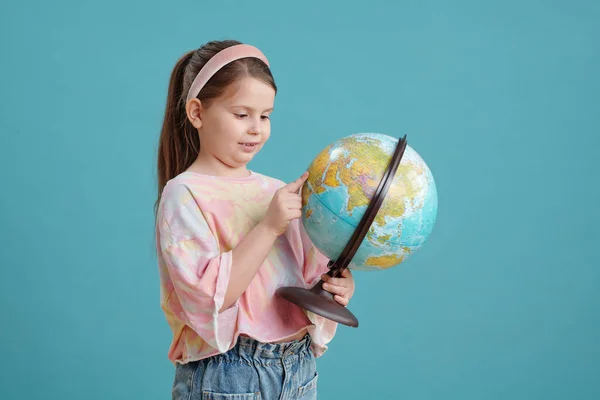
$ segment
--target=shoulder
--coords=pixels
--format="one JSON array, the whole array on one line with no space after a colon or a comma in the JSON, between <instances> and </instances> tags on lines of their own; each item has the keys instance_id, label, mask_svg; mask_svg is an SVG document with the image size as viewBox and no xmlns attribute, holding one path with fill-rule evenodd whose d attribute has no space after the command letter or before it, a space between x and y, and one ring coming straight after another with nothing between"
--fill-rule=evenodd
<instances>
[{"instance_id":1,"label":"shoulder","mask_svg":"<svg viewBox=\"0 0 600 400\"><path fill-rule=\"evenodd\" d=\"M218 182L205 179L187 173L183 173L173 178L167 182L162 192L159 207L160 217L170 225L174 224L178 221L187 223L194 220L204 220L205 218L203 209L206 205L207 201L213 201L219 198L219 192L226 190L219 187Z\"/></svg>"},{"instance_id":2,"label":"shoulder","mask_svg":"<svg viewBox=\"0 0 600 400\"><path fill-rule=\"evenodd\" d=\"M202 186L192 181L186 176L178 176L167 182L162 192L158 212L158 222L161 235L165 245L197 237L208 237L212 236L210 229L207 224L202 208L200 198L202 195L198 188Z\"/></svg>"},{"instance_id":3,"label":"shoulder","mask_svg":"<svg viewBox=\"0 0 600 400\"><path fill-rule=\"evenodd\" d=\"M184 175L179 175L168 181L162 191L160 207L164 215L168 215L178 208L184 207L194 200L197 195L195 192L194 184Z\"/></svg>"},{"instance_id":4,"label":"shoulder","mask_svg":"<svg viewBox=\"0 0 600 400\"><path fill-rule=\"evenodd\" d=\"M236 182L223 179L218 177L187 172L183 172L168 181L163 190L162 196L165 207L172 206L180 206L193 202L199 205L202 199L210 198L211 199L225 198L235 191L237 187Z\"/></svg>"}]
</instances>

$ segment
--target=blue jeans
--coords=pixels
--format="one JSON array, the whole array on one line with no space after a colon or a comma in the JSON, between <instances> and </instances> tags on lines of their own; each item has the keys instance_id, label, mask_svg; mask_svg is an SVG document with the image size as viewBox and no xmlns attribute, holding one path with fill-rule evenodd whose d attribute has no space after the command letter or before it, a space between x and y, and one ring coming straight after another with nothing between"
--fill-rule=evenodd
<instances>
[{"instance_id":1,"label":"blue jeans","mask_svg":"<svg viewBox=\"0 0 600 400\"><path fill-rule=\"evenodd\" d=\"M262 343L250 338L240 336L235 346L228 352L185 364L177 364L172 394L174 400L225 400L283 400L294 399L311 400L317 398L317 374L315 357L310 349L311 337L307 334L303 339L279 344Z\"/></svg>"}]
</instances>

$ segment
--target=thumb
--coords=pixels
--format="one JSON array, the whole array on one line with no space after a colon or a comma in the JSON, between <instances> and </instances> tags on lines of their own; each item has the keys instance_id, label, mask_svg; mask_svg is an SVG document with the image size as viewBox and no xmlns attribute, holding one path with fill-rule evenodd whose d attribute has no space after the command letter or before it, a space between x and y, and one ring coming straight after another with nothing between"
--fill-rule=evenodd
<instances>
[{"instance_id":1,"label":"thumb","mask_svg":"<svg viewBox=\"0 0 600 400\"><path fill-rule=\"evenodd\" d=\"M302 186L308 177L308 173L307 171L303 173L301 177L285 186L290 193L296 193Z\"/></svg>"}]
</instances>

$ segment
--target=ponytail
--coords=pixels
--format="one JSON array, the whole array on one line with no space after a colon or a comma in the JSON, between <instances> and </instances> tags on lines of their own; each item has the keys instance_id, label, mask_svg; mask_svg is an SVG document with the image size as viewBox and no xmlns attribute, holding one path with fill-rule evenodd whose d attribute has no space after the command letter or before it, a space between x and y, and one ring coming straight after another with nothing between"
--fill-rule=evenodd
<instances>
[{"instance_id":1,"label":"ponytail","mask_svg":"<svg viewBox=\"0 0 600 400\"><path fill-rule=\"evenodd\" d=\"M187 92L184 87L184 78L186 68L195 51L190 51L182 56L176 64L171 74L168 91L165 114L162 126L158 149L157 169L158 177L158 196L154 208L156 217L163 189L168 181L184 171L192 164L198 155L200 148L199 138L196 130L188 119L186 114L185 103Z\"/></svg>"}]
</instances>

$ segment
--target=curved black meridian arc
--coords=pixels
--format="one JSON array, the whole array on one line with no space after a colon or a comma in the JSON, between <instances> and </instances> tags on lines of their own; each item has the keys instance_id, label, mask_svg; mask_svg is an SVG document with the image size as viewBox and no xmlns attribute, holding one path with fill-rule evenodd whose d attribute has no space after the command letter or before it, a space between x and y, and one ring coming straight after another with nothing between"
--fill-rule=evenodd
<instances>
[{"instance_id":1,"label":"curved black meridian arc","mask_svg":"<svg viewBox=\"0 0 600 400\"><path fill-rule=\"evenodd\" d=\"M390 162L362 218L341 254L336 260L329 263L330 268L329 275L333 277L339 276L343 270L351 261L360 246L379 210L392 183L407 145L406 134L398 143Z\"/></svg>"},{"instance_id":2,"label":"curved black meridian arc","mask_svg":"<svg viewBox=\"0 0 600 400\"><path fill-rule=\"evenodd\" d=\"M359 248L382 204L392 183L407 145L406 134L398 143L388 166L362 218L341 254L335 261L331 260L328 264L329 268L328 276L337 277L346 269ZM286 300L316 314L351 327L358 327L358 321L351 311L336 301L333 294L323 289L324 280L321 280L310 289L306 289L295 287L280 287L275 294Z\"/></svg>"}]
</instances>

